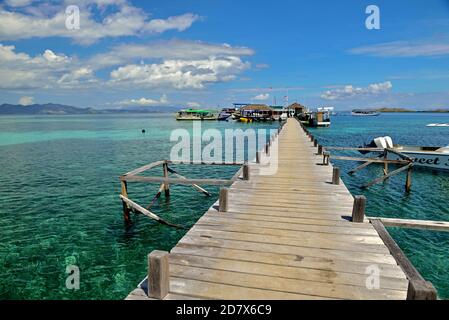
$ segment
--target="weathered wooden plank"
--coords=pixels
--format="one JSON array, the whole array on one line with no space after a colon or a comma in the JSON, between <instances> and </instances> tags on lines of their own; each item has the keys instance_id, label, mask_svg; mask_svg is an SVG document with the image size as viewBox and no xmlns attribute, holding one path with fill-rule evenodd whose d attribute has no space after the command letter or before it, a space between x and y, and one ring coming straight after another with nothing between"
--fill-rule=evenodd
<instances>
[{"instance_id":1,"label":"weathered wooden plank","mask_svg":"<svg viewBox=\"0 0 449 320\"><path fill-rule=\"evenodd\" d=\"M184 243L180 243L176 247L172 249L171 253L177 253L187 255L206 257L220 258L239 261L257 262L279 266L287 266L320 270L330 270L335 272L366 275L367 268L371 266L372 262L360 262L352 261L349 263L344 260L331 259L327 257L323 258L297 255L289 253L250 251L243 249L218 248L205 245L197 245ZM405 275L400 267L396 264L389 264L377 263L382 277L404 279L406 279Z\"/></svg>"},{"instance_id":2,"label":"weathered wooden plank","mask_svg":"<svg viewBox=\"0 0 449 320\"><path fill-rule=\"evenodd\" d=\"M449 222L443 221L420 220L412 219L387 218L380 217L368 217L368 219L372 219L379 220L383 223L384 226L391 227L400 227L416 229L432 230L437 231L442 231L449 232Z\"/></svg>"},{"instance_id":3,"label":"weathered wooden plank","mask_svg":"<svg viewBox=\"0 0 449 320\"><path fill-rule=\"evenodd\" d=\"M175 264L171 265L172 277L217 283L241 287L274 291L311 296L335 299L405 299L406 295L405 291L384 289L382 290L371 290L361 287L303 280L290 279L268 276L217 270L218 269L210 269L186 266L180 266Z\"/></svg>"},{"instance_id":4,"label":"weathered wooden plank","mask_svg":"<svg viewBox=\"0 0 449 320\"><path fill-rule=\"evenodd\" d=\"M423 277L420 274L416 269L411 263L403 252L393 239L383 225L381 221L372 218L371 222L374 227L385 244L390 251L393 257L394 257L398 264L403 270L409 280L419 280L424 281Z\"/></svg>"},{"instance_id":5,"label":"weathered wooden plank","mask_svg":"<svg viewBox=\"0 0 449 320\"><path fill-rule=\"evenodd\" d=\"M314 300L323 299L330 300L325 298L314 296L284 292L260 289L238 286L224 284L205 281L188 279L177 277L171 277L170 282L170 291L172 294L196 296L201 299L213 299L236 300L246 300L250 297L254 300Z\"/></svg>"},{"instance_id":6,"label":"weathered wooden plank","mask_svg":"<svg viewBox=\"0 0 449 320\"><path fill-rule=\"evenodd\" d=\"M129 176L136 175L143 172L160 165L162 165L166 162L163 160L161 161L156 161L133 170L125 174L124 176Z\"/></svg>"},{"instance_id":7,"label":"weathered wooden plank","mask_svg":"<svg viewBox=\"0 0 449 320\"><path fill-rule=\"evenodd\" d=\"M388 254L389 252L387 248L382 244L374 244L369 242L370 237L364 237L362 236L358 242L343 242L342 236L331 239L325 237L324 235L316 237L309 235L300 239L291 237L281 236L277 235L259 234L248 232L244 233L238 232L215 230L208 229L207 227L194 226L189 232L189 236L204 237L218 239L232 240L270 244L279 244L291 246L317 248L333 250L342 250L349 251L348 256L351 252L364 253L371 253Z\"/></svg>"},{"instance_id":8,"label":"weathered wooden plank","mask_svg":"<svg viewBox=\"0 0 449 320\"><path fill-rule=\"evenodd\" d=\"M160 182L172 184L190 185L194 184L201 185L229 185L233 183L233 180L219 179L187 179L173 178L142 176L122 176L119 178L123 181L132 182L145 182L149 183L154 182Z\"/></svg>"},{"instance_id":9,"label":"weathered wooden plank","mask_svg":"<svg viewBox=\"0 0 449 320\"><path fill-rule=\"evenodd\" d=\"M227 271L261 275L280 278L304 280L319 282L341 284L357 286L366 288L367 274L353 274L341 272L337 272L330 270L324 270L286 266L252 262L231 260L219 258L202 257L183 254L170 254L170 263L173 264ZM380 281L380 289L407 290L408 285L408 281L404 279L382 277Z\"/></svg>"},{"instance_id":10,"label":"weathered wooden plank","mask_svg":"<svg viewBox=\"0 0 449 320\"><path fill-rule=\"evenodd\" d=\"M189 233L178 242L182 243L211 246L219 248L226 248L248 250L263 252L290 254L301 256L306 256L339 260L381 263L388 263L396 265L396 260L391 255L375 253L358 252L354 252L342 250L335 250L309 247L291 246L286 245L244 241L192 236Z\"/></svg>"}]
</instances>

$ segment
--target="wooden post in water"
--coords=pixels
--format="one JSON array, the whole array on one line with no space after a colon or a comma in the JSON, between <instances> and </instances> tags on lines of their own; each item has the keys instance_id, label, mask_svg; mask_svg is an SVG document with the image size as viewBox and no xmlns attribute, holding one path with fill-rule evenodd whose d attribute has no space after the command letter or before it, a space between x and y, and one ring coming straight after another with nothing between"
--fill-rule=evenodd
<instances>
[{"instance_id":1,"label":"wooden post in water","mask_svg":"<svg viewBox=\"0 0 449 320\"><path fill-rule=\"evenodd\" d=\"M318 155L322 155L323 151L323 146L322 145L318 145L318 149L317 153Z\"/></svg>"},{"instance_id":2,"label":"wooden post in water","mask_svg":"<svg viewBox=\"0 0 449 320\"><path fill-rule=\"evenodd\" d=\"M243 173L243 180L249 180L250 174L249 170L249 166L246 162L245 164L244 162L242 171Z\"/></svg>"},{"instance_id":3,"label":"wooden post in water","mask_svg":"<svg viewBox=\"0 0 449 320\"><path fill-rule=\"evenodd\" d=\"M340 168L338 167L333 167L332 184L337 185L341 184L340 183Z\"/></svg>"},{"instance_id":4,"label":"wooden post in water","mask_svg":"<svg viewBox=\"0 0 449 320\"><path fill-rule=\"evenodd\" d=\"M148 256L148 297L156 299L162 299L168 294L169 290L169 261L168 257L169 253L165 251L153 250Z\"/></svg>"},{"instance_id":5,"label":"wooden post in water","mask_svg":"<svg viewBox=\"0 0 449 320\"><path fill-rule=\"evenodd\" d=\"M164 188L165 196L168 197L170 196L169 185L169 183L165 181L164 184ZM168 164L165 162L163 165L163 170L164 178L168 178Z\"/></svg>"},{"instance_id":6,"label":"wooden post in water","mask_svg":"<svg viewBox=\"0 0 449 320\"><path fill-rule=\"evenodd\" d=\"M228 197L229 189L227 188L220 188L219 199L219 212L227 212L228 210Z\"/></svg>"},{"instance_id":7,"label":"wooden post in water","mask_svg":"<svg viewBox=\"0 0 449 320\"><path fill-rule=\"evenodd\" d=\"M384 175L388 175L388 164L386 161L384 164ZM384 160L387 160L388 156L388 153L386 149L384 152Z\"/></svg>"},{"instance_id":8,"label":"wooden post in water","mask_svg":"<svg viewBox=\"0 0 449 320\"><path fill-rule=\"evenodd\" d=\"M125 222L130 222L130 211L131 211L126 203L122 200L123 209L123 213ZM127 187L127 182L122 180L121 183L121 195L122 195L127 198L128 198Z\"/></svg>"},{"instance_id":9,"label":"wooden post in water","mask_svg":"<svg viewBox=\"0 0 449 320\"><path fill-rule=\"evenodd\" d=\"M414 279L409 281L408 289L407 294L407 300L437 300L437 292L432 283L424 280L416 279Z\"/></svg>"},{"instance_id":10,"label":"wooden post in water","mask_svg":"<svg viewBox=\"0 0 449 320\"><path fill-rule=\"evenodd\" d=\"M354 201L352 215L352 222L358 223L362 223L364 220L366 204L366 197L362 195L357 195L355 196L354 197Z\"/></svg>"},{"instance_id":11,"label":"wooden post in water","mask_svg":"<svg viewBox=\"0 0 449 320\"><path fill-rule=\"evenodd\" d=\"M406 192L410 192L411 191L412 177L412 171L413 165L409 165L409 168L407 169L406 184L405 186Z\"/></svg>"}]
</instances>

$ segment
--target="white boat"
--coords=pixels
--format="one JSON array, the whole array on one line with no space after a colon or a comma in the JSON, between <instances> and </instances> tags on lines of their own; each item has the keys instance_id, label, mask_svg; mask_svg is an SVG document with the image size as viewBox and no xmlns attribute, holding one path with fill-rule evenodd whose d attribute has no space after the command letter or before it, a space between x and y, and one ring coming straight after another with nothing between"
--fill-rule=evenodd
<instances>
[{"instance_id":1,"label":"white boat","mask_svg":"<svg viewBox=\"0 0 449 320\"><path fill-rule=\"evenodd\" d=\"M449 127L449 123L431 123L433 124L428 124L427 127Z\"/></svg>"},{"instance_id":2,"label":"white boat","mask_svg":"<svg viewBox=\"0 0 449 320\"><path fill-rule=\"evenodd\" d=\"M449 145L444 147L409 146L405 145L393 144L392 138L387 136L385 137L379 137L375 139L368 146L382 149L389 148L405 155L413 159L414 165L417 167L423 167L436 170L449 170ZM386 158L390 160L400 160L401 158L396 154L390 152Z\"/></svg>"}]
</instances>

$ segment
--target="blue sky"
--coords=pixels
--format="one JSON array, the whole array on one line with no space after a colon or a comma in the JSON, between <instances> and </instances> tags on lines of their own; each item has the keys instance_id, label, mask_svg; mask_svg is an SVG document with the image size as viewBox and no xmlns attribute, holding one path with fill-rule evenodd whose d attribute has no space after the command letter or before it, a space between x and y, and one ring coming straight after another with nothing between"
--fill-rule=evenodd
<instances>
[{"instance_id":1,"label":"blue sky","mask_svg":"<svg viewBox=\"0 0 449 320\"><path fill-rule=\"evenodd\" d=\"M0 3L0 103L62 103L81 107L120 108L139 106L180 106L206 107L227 106L233 102L253 102L283 104L288 91L289 102L298 101L312 108L327 105L343 110L354 108L397 107L424 109L449 107L449 1L440 0L418 1L292 1L234 1L230 0L160 1L95 0L63 1L7 0ZM367 5L376 5L380 10L380 30L368 30L365 25ZM76 4L80 13L80 29L66 29L66 6Z\"/></svg>"}]
</instances>

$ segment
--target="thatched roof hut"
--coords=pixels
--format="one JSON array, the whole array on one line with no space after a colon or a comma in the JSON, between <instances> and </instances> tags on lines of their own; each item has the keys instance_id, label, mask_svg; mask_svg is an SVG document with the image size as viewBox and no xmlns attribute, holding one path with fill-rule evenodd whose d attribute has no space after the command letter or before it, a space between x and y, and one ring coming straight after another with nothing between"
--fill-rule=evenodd
<instances>
[{"instance_id":1,"label":"thatched roof hut","mask_svg":"<svg viewBox=\"0 0 449 320\"><path fill-rule=\"evenodd\" d=\"M295 102L289 106L288 107L289 110L293 110L295 115L297 115L302 114L307 112L307 107L304 106L300 104Z\"/></svg>"},{"instance_id":2,"label":"thatched roof hut","mask_svg":"<svg viewBox=\"0 0 449 320\"><path fill-rule=\"evenodd\" d=\"M239 110L244 111L273 111L271 110L273 109L268 106L263 104L250 104L245 106L244 106Z\"/></svg>"}]
</instances>

